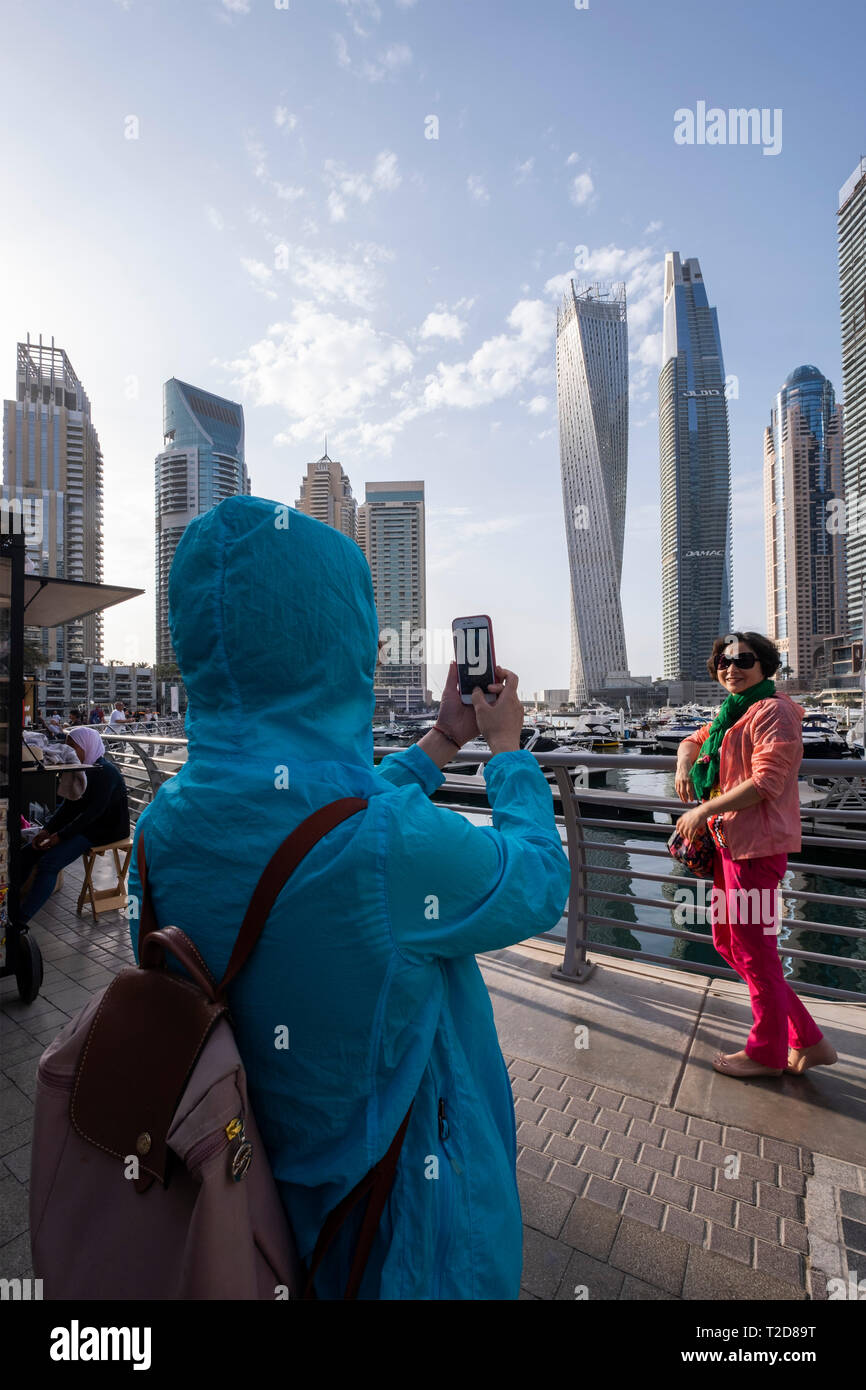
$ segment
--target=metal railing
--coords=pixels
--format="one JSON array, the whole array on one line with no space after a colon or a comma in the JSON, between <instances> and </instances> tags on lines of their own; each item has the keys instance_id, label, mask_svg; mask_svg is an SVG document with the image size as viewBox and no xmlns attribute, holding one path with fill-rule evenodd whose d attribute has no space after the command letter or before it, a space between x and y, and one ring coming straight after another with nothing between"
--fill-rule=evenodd
<instances>
[{"instance_id":1,"label":"metal railing","mask_svg":"<svg viewBox=\"0 0 866 1390\"><path fill-rule=\"evenodd\" d=\"M589 930L596 926L712 946L711 935L675 924L660 926L646 920L630 921L590 910L591 899L675 912L683 903L664 898L604 891L589 884L590 876L638 879L642 882L688 886L699 882L677 868L665 845L676 819L686 808L678 798L588 786L589 774L617 770L674 772L677 763L674 755L610 754L566 750L533 755L543 771L551 773L555 818L563 832L571 869L565 936L545 932L541 938L563 947L563 959L552 975L577 986L589 978L596 966L587 953L638 960L714 977L739 980L734 970L594 939ZM843 851L866 865L866 808L866 762L858 759L808 759L801 765L801 777L829 779L838 807L815 804L801 808L803 854ZM107 749L126 779L133 819L185 761L186 739L160 735L145 736L104 735ZM806 950L780 939L780 954L787 959L859 971L866 970L866 927L783 916L779 928L848 938L864 944L861 957ZM455 764L481 768L493 755L487 750L458 753L446 769L445 782L434 797L457 813L490 814L483 777L454 773ZM782 902L831 906L866 913L866 897L782 888ZM841 864L805 862L799 856L788 864L797 873L818 875L866 887L866 869ZM866 993L791 978L792 988L824 997L866 1003ZM658 857L667 872L629 869L627 855ZM623 868L592 863L593 850L624 855ZM630 843L591 839L591 831L629 832ZM688 909L694 924L709 923L706 909L697 905ZM398 751L392 747L376 747L377 761ZM625 818L615 813L624 810L647 818ZM648 843L634 844L635 833ZM602 814L586 814L597 807Z\"/></svg>"}]
</instances>

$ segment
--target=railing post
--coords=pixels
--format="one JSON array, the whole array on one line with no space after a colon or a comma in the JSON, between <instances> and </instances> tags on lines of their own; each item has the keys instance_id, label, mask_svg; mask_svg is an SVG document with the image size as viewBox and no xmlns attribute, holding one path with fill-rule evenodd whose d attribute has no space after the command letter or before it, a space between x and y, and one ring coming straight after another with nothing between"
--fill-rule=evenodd
<instances>
[{"instance_id":1,"label":"railing post","mask_svg":"<svg viewBox=\"0 0 866 1390\"><path fill-rule=\"evenodd\" d=\"M587 899L586 886L586 858L583 842L583 825L578 800L571 781L571 771L567 768L558 765L555 769L555 779L562 803L571 875L568 905L567 932L563 963L551 972L553 977L574 984L584 983L595 971L595 963L587 960L585 911Z\"/></svg>"}]
</instances>

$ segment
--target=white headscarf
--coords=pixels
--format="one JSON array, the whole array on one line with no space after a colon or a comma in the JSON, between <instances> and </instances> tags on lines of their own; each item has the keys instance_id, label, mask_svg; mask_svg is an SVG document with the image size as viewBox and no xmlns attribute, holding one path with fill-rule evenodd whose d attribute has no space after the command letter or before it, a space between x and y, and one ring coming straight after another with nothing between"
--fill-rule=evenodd
<instances>
[{"instance_id":1,"label":"white headscarf","mask_svg":"<svg viewBox=\"0 0 866 1390\"><path fill-rule=\"evenodd\" d=\"M75 726L68 732L68 739L84 751L84 761L91 764L104 755L105 751L104 743L95 729L87 726Z\"/></svg>"}]
</instances>

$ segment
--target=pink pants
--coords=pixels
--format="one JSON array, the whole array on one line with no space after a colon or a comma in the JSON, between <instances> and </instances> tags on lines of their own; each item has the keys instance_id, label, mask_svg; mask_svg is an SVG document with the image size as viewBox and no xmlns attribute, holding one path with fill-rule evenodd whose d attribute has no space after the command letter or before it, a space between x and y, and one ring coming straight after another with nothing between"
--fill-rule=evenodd
<instances>
[{"instance_id":1,"label":"pink pants","mask_svg":"<svg viewBox=\"0 0 866 1390\"><path fill-rule=\"evenodd\" d=\"M715 892L711 915L714 947L743 979L749 989L754 1023L744 1049L749 1057L765 1066L784 1069L787 1065L788 1047L805 1048L821 1040L822 1033L800 999L784 978L776 931L775 893L787 867L787 856L782 854L750 859L733 860L726 850L716 850L714 884Z\"/></svg>"}]
</instances>

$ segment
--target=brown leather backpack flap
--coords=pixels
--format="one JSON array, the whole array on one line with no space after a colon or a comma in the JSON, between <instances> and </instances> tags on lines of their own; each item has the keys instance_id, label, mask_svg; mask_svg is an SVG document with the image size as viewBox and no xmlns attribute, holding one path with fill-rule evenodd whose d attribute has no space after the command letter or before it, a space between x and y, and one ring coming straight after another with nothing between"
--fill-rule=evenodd
<instances>
[{"instance_id":1,"label":"brown leather backpack flap","mask_svg":"<svg viewBox=\"0 0 866 1390\"><path fill-rule=\"evenodd\" d=\"M122 971L105 992L82 1051L70 1105L70 1118L80 1137L122 1160L137 1156L140 1174L148 1174L165 1184L168 1155L167 1136L179 1102L198 1057L214 1025L227 1008L224 1002L210 1002L195 985L165 970L132 968Z\"/></svg>"}]
</instances>

